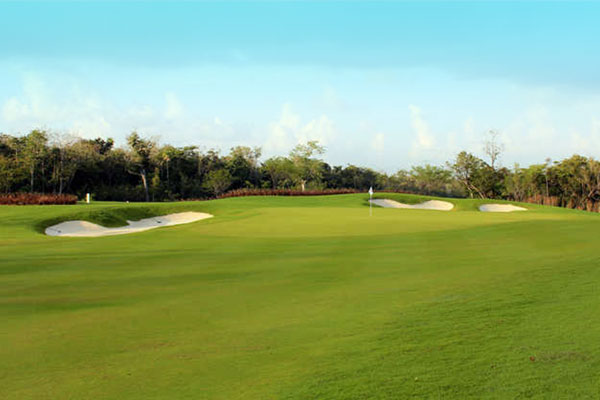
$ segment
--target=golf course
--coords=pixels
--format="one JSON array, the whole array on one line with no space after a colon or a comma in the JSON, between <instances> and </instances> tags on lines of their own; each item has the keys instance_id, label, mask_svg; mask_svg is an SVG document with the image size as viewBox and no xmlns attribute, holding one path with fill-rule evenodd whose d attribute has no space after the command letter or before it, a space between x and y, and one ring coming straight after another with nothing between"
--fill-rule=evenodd
<instances>
[{"instance_id":1,"label":"golf course","mask_svg":"<svg viewBox=\"0 0 600 400\"><path fill-rule=\"evenodd\" d=\"M323 399L480 398L600 398L600 289L600 215L581 211L519 203L526 211L499 213L478 211L481 204L500 201L445 199L377 192L374 197L412 204L434 199L454 204L448 211L370 207L368 194L289 197L241 197L198 202L136 203L98 202L51 206L0 206L0 399ZM91 237L57 237L44 234L46 227L70 220L84 220L107 227L125 226L127 221L183 212L202 212L213 216L200 221L117 236Z\"/></svg>"}]
</instances>

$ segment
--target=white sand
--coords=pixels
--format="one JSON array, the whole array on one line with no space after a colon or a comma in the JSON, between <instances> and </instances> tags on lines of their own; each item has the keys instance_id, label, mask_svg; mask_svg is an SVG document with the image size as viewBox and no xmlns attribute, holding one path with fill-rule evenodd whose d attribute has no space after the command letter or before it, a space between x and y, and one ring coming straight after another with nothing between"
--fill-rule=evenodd
<instances>
[{"instance_id":1,"label":"white sand","mask_svg":"<svg viewBox=\"0 0 600 400\"><path fill-rule=\"evenodd\" d=\"M444 201L434 200L427 201L419 204L410 204L400 203L396 201L387 199L375 199L371 200L372 204L387 208L417 209L432 210L447 211L452 210L454 206L452 203Z\"/></svg>"},{"instance_id":2,"label":"white sand","mask_svg":"<svg viewBox=\"0 0 600 400\"><path fill-rule=\"evenodd\" d=\"M508 204L484 204L479 207L479 210L483 212L504 212L523 211L527 211L527 209L522 207L512 205Z\"/></svg>"},{"instance_id":3,"label":"white sand","mask_svg":"<svg viewBox=\"0 0 600 400\"><path fill-rule=\"evenodd\" d=\"M105 227L89 222L80 220L63 222L53 226L46 228L45 233L51 236L90 237L117 235L139 232L166 226L170 226L189 223L213 217L211 214L196 212L183 212L163 216L148 218L137 221L127 221L128 225L122 227L110 228Z\"/></svg>"}]
</instances>

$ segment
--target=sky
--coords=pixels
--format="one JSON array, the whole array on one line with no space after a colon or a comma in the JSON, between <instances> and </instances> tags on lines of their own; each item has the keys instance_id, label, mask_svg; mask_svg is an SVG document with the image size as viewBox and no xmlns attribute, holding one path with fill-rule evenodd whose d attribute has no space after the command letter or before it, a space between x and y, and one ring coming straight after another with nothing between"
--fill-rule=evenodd
<instances>
[{"instance_id":1,"label":"sky","mask_svg":"<svg viewBox=\"0 0 600 400\"><path fill-rule=\"evenodd\" d=\"M316 139L327 148L325 160L334 165L356 164L387 172L424 163L441 165L464 149L482 157L486 131L497 130L505 147L500 163L508 167L544 162L545 158L560 159L575 154L600 156L600 2L484 1L468 2L448 1L350 1L176 2L142 1L0 2L0 132L23 135L36 128L89 138L113 137L119 145L132 130L175 146L196 145L202 150L220 149L223 154L236 145L261 146L264 157L287 154L295 144Z\"/></svg>"}]
</instances>

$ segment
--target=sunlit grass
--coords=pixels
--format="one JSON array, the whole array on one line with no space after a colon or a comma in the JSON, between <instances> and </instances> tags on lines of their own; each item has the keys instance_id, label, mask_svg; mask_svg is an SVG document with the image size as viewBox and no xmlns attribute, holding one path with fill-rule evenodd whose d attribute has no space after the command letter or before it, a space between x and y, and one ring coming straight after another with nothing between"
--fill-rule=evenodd
<instances>
[{"instance_id":1,"label":"sunlit grass","mask_svg":"<svg viewBox=\"0 0 600 400\"><path fill-rule=\"evenodd\" d=\"M217 399L408 398L598 398L600 317L598 236L600 219L595 214L527 205L528 212L505 214L482 213L476 210L481 201L449 199L457 206L449 212L373 208L371 217L366 194L304 198L254 197L192 203L139 204L99 203L89 205L0 207L0 358L0 399L46 398ZM41 235L45 225L79 217L112 226L134 219L186 210L210 212L215 218L196 223L122 236L94 238L60 238ZM420 202L423 197L392 194L382 196L405 202Z\"/></svg>"}]
</instances>

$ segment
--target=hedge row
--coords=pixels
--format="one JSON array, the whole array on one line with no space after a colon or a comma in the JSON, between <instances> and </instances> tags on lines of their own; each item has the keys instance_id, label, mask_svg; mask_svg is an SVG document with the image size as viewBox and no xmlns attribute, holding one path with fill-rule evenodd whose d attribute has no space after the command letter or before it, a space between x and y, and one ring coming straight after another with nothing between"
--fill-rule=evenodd
<instances>
[{"instance_id":1,"label":"hedge row","mask_svg":"<svg viewBox=\"0 0 600 400\"><path fill-rule=\"evenodd\" d=\"M67 204L76 204L78 199L73 195L64 194L58 195L50 194L28 193L15 193L11 194L0 194L0 205L49 205L58 204L62 205Z\"/></svg>"},{"instance_id":2,"label":"hedge row","mask_svg":"<svg viewBox=\"0 0 600 400\"><path fill-rule=\"evenodd\" d=\"M355 189L335 189L313 190L305 190L305 191L290 189L240 189L227 192L217 197L218 198L240 197L249 196L311 196L326 195L345 194L360 193L362 192Z\"/></svg>"}]
</instances>

